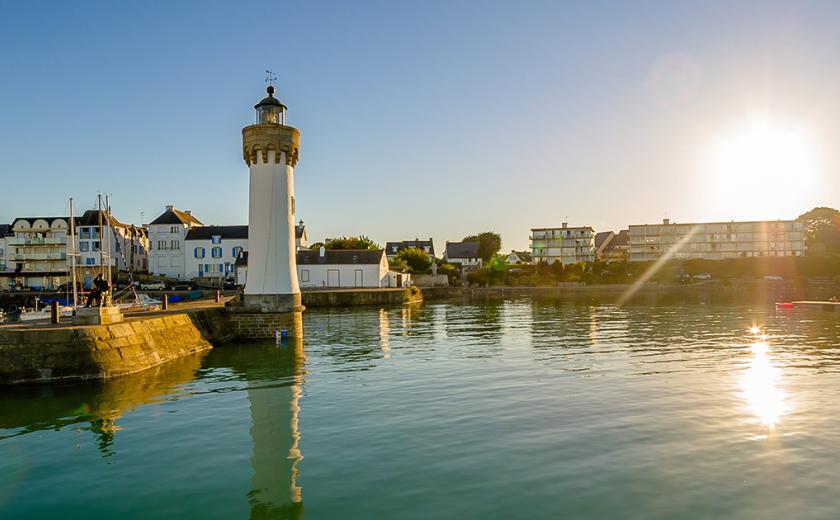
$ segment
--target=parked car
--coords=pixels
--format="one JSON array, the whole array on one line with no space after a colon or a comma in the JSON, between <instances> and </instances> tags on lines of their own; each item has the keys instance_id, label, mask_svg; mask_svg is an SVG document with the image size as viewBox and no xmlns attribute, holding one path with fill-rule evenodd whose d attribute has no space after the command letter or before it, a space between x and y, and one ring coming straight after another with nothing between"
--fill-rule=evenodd
<instances>
[{"instance_id":1,"label":"parked car","mask_svg":"<svg viewBox=\"0 0 840 520\"><path fill-rule=\"evenodd\" d=\"M693 276L693 279L698 280L708 280L712 279L712 275L709 273L707 273L703 272L705 273L700 273Z\"/></svg>"},{"instance_id":2,"label":"parked car","mask_svg":"<svg viewBox=\"0 0 840 520\"><path fill-rule=\"evenodd\" d=\"M194 283L190 282L178 282L174 284L171 286L172 290L193 290L196 286Z\"/></svg>"},{"instance_id":3,"label":"parked car","mask_svg":"<svg viewBox=\"0 0 840 520\"><path fill-rule=\"evenodd\" d=\"M163 281L153 281L151 282L141 283L140 288L143 290L166 290L166 283Z\"/></svg>"},{"instance_id":4,"label":"parked car","mask_svg":"<svg viewBox=\"0 0 840 520\"><path fill-rule=\"evenodd\" d=\"M65 292L72 291L72 282L66 282L61 284L56 288L56 292L64 293ZM81 282L76 282L76 288L77 292L84 292L83 286Z\"/></svg>"}]
</instances>

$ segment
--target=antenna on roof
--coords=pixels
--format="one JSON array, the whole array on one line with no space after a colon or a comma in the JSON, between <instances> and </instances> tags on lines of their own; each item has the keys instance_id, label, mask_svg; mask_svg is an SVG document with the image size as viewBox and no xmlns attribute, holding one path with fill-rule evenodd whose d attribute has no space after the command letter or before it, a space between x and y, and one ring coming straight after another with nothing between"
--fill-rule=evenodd
<instances>
[{"instance_id":1,"label":"antenna on roof","mask_svg":"<svg viewBox=\"0 0 840 520\"><path fill-rule=\"evenodd\" d=\"M275 81L277 81L277 77L275 73L269 69L268 68L265 72L266 74L265 83L269 85L269 86L273 86Z\"/></svg>"}]
</instances>

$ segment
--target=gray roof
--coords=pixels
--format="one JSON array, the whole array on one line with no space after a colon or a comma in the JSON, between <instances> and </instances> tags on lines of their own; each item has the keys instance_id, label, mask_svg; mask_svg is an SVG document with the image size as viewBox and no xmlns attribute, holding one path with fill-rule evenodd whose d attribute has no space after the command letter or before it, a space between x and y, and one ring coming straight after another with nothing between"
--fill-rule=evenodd
<instances>
[{"instance_id":1,"label":"gray roof","mask_svg":"<svg viewBox=\"0 0 840 520\"><path fill-rule=\"evenodd\" d=\"M475 241L468 241L466 242L448 242L446 246L446 258L479 258L479 242Z\"/></svg>"},{"instance_id":2,"label":"gray roof","mask_svg":"<svg viewBox=\"0 0 840 520\"><path fill-rule=\"evenodd\" d=\"M177 209L173 208L167 210L148 225L169 224L196 224L200 226L203 224L188 212L182 211Z\"/></svg>"},{"instance_id":3,"label":"gray roof","mask_svg":"<svg viewBox=\"0 0 840 520\"><path fill-rule=\"evenodd\" d=\"M621 246L628 245L629 241L629 230L621 230L613 239L610 244L610 248L617 246Z\"/></svg>"},{"instance_id":4,"label":"gray roof","mask_svg":"<svg viewBox=\"0 0 840 520\"><path fill-rule=\"evenodd\" d=\"M418 239L394 242L387 242L385 249L387 255L393 255L404 249L413 248L417 248L425 251L425 248L428 247L430 256L435 256L434 247L432 237L427 240L422 240Z\"/></svg>"},{"instance_id":5,"label":"gray roof","mask_svg":"<svg viewBox=\"0 0 840 520\"><path fill-rule=\"evenodd\" d=\"M362 265L379 264L385 251L381 249L364 249L342 250L334 250L326 249L322 257L319 250L302 250L297 252L296 261L298 265L317 265L321 264L338 265ZM243 250L235 262L235 266L247 266L248 262L248 252Z\"/></svg>"},{"instance_id":6,"label":"gray roof","mask_svg":"<svg viewBox=\"0 0 840 520\"><path fill-rule=\"evenodd\" d=\"M201 226L191 228L187 233L186 240L208 240L215 236L219 236L225 239L248 239L248 225L230 225L228 226Z\"/></svg>"},{"instance_id":7,"label":"gray roof","mask_svg":"<svg viewBox=\"0 0 840 520\"><path fill-rule=\"evenodd\" d=\"M78 218L76 226L98 226L100 222L100 210L86 210L81 217ZM111 222L116 227L128 227L119 221L111 214ZM103 210L101 212L102 224L107 226L108 218L108 213Z\"/></svg>"},{"instance_id":8,"label":"gray roof","mask_svg":"<svg viewBox=\"0 0 840 520\"><path fill-rule=\"evenodd\" d=\"M596 233L594 244L596 249L600 247L613 233L612 231L607 231Z\"/></svg>"},{"instance_id":9,"label":"gray roof","mask_svg":"<svg viewBox=\"0 0 840 520\"><path fill-rule=\"evenodd\" d=\"M322 257L319 250L302 250L298 252L296 260L298 265L313 264L341 264L345 265L354 264L380 264L385 251L381 249L350 249L344 250L332 249L326 249Z\"/></svg>"}]
</instances>

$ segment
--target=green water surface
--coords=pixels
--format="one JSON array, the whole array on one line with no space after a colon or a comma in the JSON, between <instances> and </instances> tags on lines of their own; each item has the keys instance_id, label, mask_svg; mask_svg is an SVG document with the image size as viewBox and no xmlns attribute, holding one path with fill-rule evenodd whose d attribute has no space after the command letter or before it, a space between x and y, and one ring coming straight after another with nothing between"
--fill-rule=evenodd
<instances>
[{"instance_id":1,"label":"green water surface","mask_svg":"<svg viewBox=\"0 0 840 520\"><path fill-rule=\"evenodd\" d=\"M305 312L305 343L225 346L142 373L103 383L0 389L0 518L329 518L827 518L840 518L840 319L832 313L708 306L628 307L545 304L521 300L476 305L429 304L417 306Z\"/></svg>"}]
</instances>

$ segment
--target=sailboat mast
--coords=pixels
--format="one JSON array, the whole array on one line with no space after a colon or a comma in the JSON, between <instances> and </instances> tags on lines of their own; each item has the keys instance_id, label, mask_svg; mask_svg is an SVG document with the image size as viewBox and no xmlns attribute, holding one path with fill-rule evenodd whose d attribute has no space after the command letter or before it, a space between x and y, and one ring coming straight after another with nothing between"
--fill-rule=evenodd
<instances>
[{"instance_id":1,"label":"sailboat mast","mask_svg":"<svg viewBox=\"0 0 840 520\"><path fill-rule=\"evenodd\" d=\"M111 243L112 237L115 231L113 227L112 215L111 214L110 199L108 194L106 194L105 201L107 220L107 226L108 230L107 235L108 236L107 243L107 260L108 264L107 277L108 284L111 289L113 288L112 279L112 270L111 261L112 257L111 252L112 252Z\"/></svg>"},{"instance_id":2,"label":"sailboat mast","mask_svg":"<svg viewBox=\"0 0 840 520\"><path fill-rule=\"evenodd\" d=\"M102 225L102 199L101 194L98 194L98 227L100 243L99 245L100 253L100 274L104 275L104 237Z\"/></svg>"},{"instance_id":3,"label":"sailboat mast","mask_svg":"<svg viewBox=\"0 0 840 520\"><path fill-rule=\"evenodd\" d=\"M72 286L73 306L74 310L77 306L77 297L78 299L76 268L76 231L74 209L74 201L71 196L69 200L70 224L71 254L71 280Z\"/></svg>"}]
</instances>

